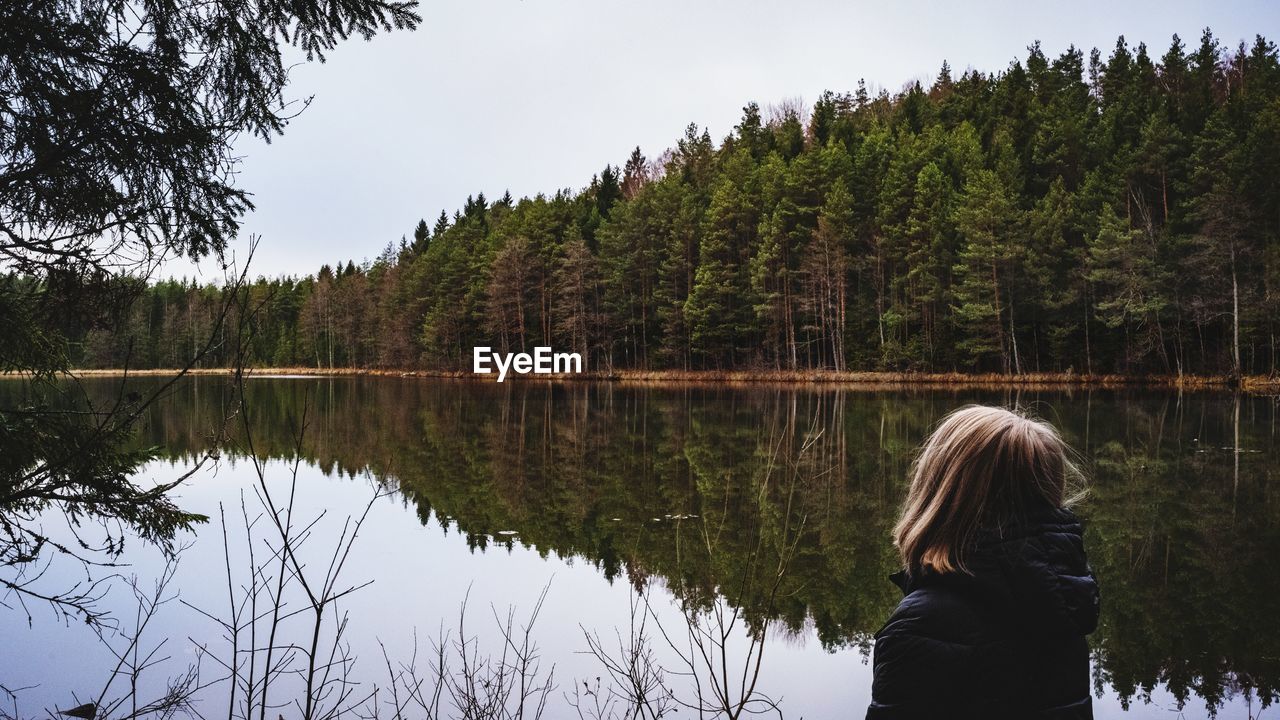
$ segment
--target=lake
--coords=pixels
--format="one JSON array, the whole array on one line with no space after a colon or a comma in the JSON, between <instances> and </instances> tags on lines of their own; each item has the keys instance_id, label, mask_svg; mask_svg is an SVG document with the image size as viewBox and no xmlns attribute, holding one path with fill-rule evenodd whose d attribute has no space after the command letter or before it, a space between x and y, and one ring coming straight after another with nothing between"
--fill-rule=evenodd
<instances>
[{"instance_id":1,"label":"lake","mask_svg":"<svg viewBox=\"0 0 1280 720\"><path fill-rule=\"evenodd\" d=\"M413 378L264 378L247 380L244 412L228 419L235 395L223 378L188 378L148 411L139 442L162 447L162 457L146 466L144 481L172 480L210 449L218 454L176 491L182 506L214 518L188 537L170 588L182 600L166 604L148 629L173 667L200 659L209 678L219 669L210 654L227 641L224 620L253 573L228 580L226 567L243 565L253 532L268 537L258 494L264 479L277 503L294 487L298 518L320 518L307 542L319 574L349 519L370 508L342 572L341 588L373 582L343 597L346 673L368 690L414 656L423 667L433 639L466 637L475 656L502 651L509 610L518 638L545 594L528 636L537 646L540 679L553 678L545 718L573 717L609 698L608 658L628 657L641 620L650 666L678 703L720 687L770 718L861 717L869 698L871 638L901 596L886 577L897 568L889 537L913 450L941 415L967 402L1018 404L1057 424L1084 460L1091 492L1078 510L1086 524L1086 545L1103 593L1101 624L1091 639L1096 713L1099 718L1267 718L1280 681L1280 485L1276 478L1277 403L1273 397L1126 390L884 391L802 386L675 386L533 382L481 383ZM4 609L0 684L17 689L26 711L89 696L109 671L111 657L90 632L33 606L31 625L19 609ZM134 542L123 555L144 588L163 567L155 549ZM133 596L117 582L102 602L130 620ZM90 395L110 393L118 380L83 380ZM58 568L50 582L75 578L75 571ZM143 391L159 379L130 380ZM19 382L7 381L0 390L12 396Z\"/></svg>"}]
</instances>

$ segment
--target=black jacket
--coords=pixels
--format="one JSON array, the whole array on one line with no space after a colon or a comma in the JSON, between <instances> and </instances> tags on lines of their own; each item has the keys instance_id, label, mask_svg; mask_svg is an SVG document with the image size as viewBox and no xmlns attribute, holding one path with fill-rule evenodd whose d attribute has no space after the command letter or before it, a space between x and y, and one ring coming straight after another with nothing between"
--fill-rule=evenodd
<instances>
[{"instance_id":1,"label":"black jacket","mask_svg":"<svg viewBox=\"0 0 1280 720\"><path fill-rule=\"evenodd\" d=\"M982 532L966 565L973 574L901 573L892 577L906 595L875 639L872 701L866 716L870 720L901 720L921 718L962 718L1072 720L1092 718L1088 648L1085 638L1098 625L1099 591L1086 561L1080 522L1066 509L1046 509L999 533Z\"/></svg>"}]
</instances>

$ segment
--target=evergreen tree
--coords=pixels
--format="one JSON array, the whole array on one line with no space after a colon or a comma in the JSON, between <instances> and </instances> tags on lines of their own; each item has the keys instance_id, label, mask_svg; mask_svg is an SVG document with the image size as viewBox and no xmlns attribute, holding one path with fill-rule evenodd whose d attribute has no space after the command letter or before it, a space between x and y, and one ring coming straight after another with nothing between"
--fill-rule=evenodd
<instances>
[{"instance_id":1,"label":"evergreen tree","mask_svg":"<svg viewBox=\"0 0 1280 720\"><path fill-rule=\"evenodd\" d=\"M932 366L940 348L945 349L950 334L943 321L944 309L948 302L950 274L954 253L951 226L951 185L935 163L929 162L918 174L914 191L913 205L905 226L906 250L904 260L907 267L904 306L910 308L918 324L923 347L910 353Z\"/></svg>"},{"instance_id":2,"label":"evergreen tree","mask_svg":"<svg viewBox=\"0 0 1280 720\"><path fill-rule=\"evenodd\" d=\"M749 170L750 160L744 151L735 155L731 162L739 166L738 175L729 169L714 190L706 213L694 280L685 304L685 314L688 319L693 346L703 362L714 367L729 367L734 365L751 335L744 299L748 296L748 255L758 223L755 207L744 184L745 175Z\"/></svg>"},{"instance_id":3,"label":"evergreen tree","mask_svg":"<svg viewBox=\"0 0 1280 720\"><path fill-rule=\"evenodd\" d=\"M1099 213L1097 233L1088 240L1087 279L1095 286L1096 298L1094 305L1098 319L1108 328L1124 330L1124 354L1116 359L1122 370L1153 352L1162 352L1163 340L1159 315L1168 302L1161 292L1162 280L1156 260L1154 247L1141 231L1127 229L1124 221L1109 205Z\"/></svg>"},{"instance_id":4,"label":"evergreen tree","mask_svg":"<svg viewBox=\"0 0 1280 720\"><path fill-rule=\"evenodd\" d=\"M979 170L966 184L954 213L956 227L962 239L953 271L956 278L953 310L964 335L956 348L979 368L995 355L1003 372L1022 372L1016 343L1016 336L1009 331L1015 324L1015 298L1011 297L1009 288L1020 259L1017 238L1019 222L1018 212L1006 185L993 170Z\"/></svg>"}]
</instances>

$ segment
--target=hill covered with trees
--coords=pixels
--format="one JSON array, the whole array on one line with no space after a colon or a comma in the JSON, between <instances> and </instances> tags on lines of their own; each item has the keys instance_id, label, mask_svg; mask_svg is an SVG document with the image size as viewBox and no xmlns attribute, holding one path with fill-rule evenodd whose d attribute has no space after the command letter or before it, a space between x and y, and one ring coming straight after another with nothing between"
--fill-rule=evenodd
<instances>
[{"instance_id":1,"label":"hill covered with trees","mask_svg":"<svg viewBox=\"0 0 1280 720\"><path fill-rule=\"evenodd\" d=\"M609 164L582 190L495 201L480 193L361 265L345 261L303 278L261 279L247 289L255 330L250 363L269 366L466 368L476 344L511 351L542 344L583 353L589 369L799 369L1011 372L1270 374L1276 370L1280 263L1280 67L1276 46L1263 38L1226 48L1207 30L1196 44L1175 38L1162 55L1121 38L1108 54L1071 48L1052 58L1036 44L1001 72L953 72L945 63L932 83L912 83L898 93L824 93L811 107L746 105L739 123L721 140L691 124L672 149L653 159L636 150L619 168ZM221 290L170 280L147 286L118 326L78 329L80 365L176 367L208 333Z\"/></svg>"}]
</instances>

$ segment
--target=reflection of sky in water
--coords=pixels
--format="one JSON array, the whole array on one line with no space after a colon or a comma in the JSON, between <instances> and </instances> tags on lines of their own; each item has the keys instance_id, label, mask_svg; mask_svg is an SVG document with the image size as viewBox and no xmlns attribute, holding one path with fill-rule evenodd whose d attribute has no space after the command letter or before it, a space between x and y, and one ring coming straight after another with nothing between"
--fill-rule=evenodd
<instances>
[{"instance_id":1,"label":"reflection of sky in water","mask_svg":"<svg viewBox=\"0 0 1280 720\"><path fill-rule=\"evenodd\" d=\"M515 542L511 549L493 545L485 552L469 550L464 537L433 522L425 527L397 495L381 499L373 508L344 576L349 583L376 581L343 603L350 616L352 649L359 658L356 679L380 681L383 670L377 639L383 642L392 658L409 658L415 628L423 652L442 624L455 633L459 607L469 592L468 632L479 636L484 647L496 649L492 606L502 616L513 605L518 619L526 617L544 586L551 585L534 633L546 670L555 664L556 689L549 718L573 713L564 700L575 682L604 674L594 658L587 654L581 628L598 631L612 647L615 628L625 634L630 610L630 585L622 578L610 584L589 561L546 557ZM42 607L34 606L36 620L29 630L14 612L4 620L3 684L10 688L41 685L21 693L21 708L31 715L44 706L70 707L73 690L83 699L97 691L111 660L84 627L55 624ZM788 718L860 717L869 697L871 664L856 648L827 653L811 631L774 634L764 657L761 690L781 702ZM225 609L227 589L216 517L219 501L225 505L232 534L240 527L238 491L253 484L251 464L225 461L213 472L205 472L182 489L180 505L216 518L184 555L176 583L187 601L216 613ZM366 504L372 491L369 482L325 477L318 468L303 466L299 474L298 515L308 519L326 509L331 530ZM190 609L173 602L155 619L151 639L168 638L166 649L175 671L195 656L188 635L218 647L218 630ZM1127 714L1111 691L1094 701L1097 717L1167 718L1204 716L1203 705L1193 697L1180 715L1168 692L1156 691L1148 704L1136 698ZM157 551L134 544L127 557L144 582L159 568ZM681 621L664 589L653 594L663 623L678 630ZM278 501L287 493L288 465L273 461L267 473L279 483ZM1228 701L1217 716L1221 718L1249 717L1240 698ZM168 462L151 464L145 476L164 479L178 472ZM110 608L130 608L125 588L117 586L108 598ZM322 531L312 540L314 553L334 540ZM216 675L215 668L206 663L205 678ZM251 493L245 496L251 511L256 502Z\"/></svg>"}]
</instances>

